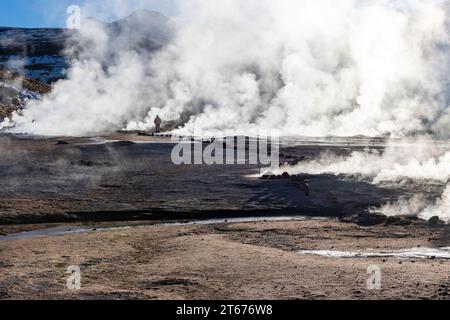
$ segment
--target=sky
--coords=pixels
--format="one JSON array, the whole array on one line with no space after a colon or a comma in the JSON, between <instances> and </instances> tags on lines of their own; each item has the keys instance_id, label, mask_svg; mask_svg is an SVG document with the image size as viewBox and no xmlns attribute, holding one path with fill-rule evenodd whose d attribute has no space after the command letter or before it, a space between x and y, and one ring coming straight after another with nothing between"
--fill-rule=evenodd
<instances>
[{"instance_id":1,"label":"sky","mask_svg":"<svg viewBox=\"0 0 450 320\"><path fill-rule=\"evenodd\" d=\"M0 0L0 26L19 27L65 27L67 19L67 8L71 5L78 5L83 8L83 18L92 17L108 22L124 17L136 9L143 8L157 11L169 16L177 15L177 3L190 0ZM401 7L405 0L358 0L362 2L370 1L381 2L392 2ZM409 0L410 3L431 2L444 2L449 0Z\"/></svg>"},{"instance_id":2,"label":"sky","mask_svg":"<svg viewBox=\"0 0 450 320\"><path fill-rule=\"evenodd\" d=\"M108 21L123 17L137 9L142 8L158 11L167 15L173 15L174 11L174 0L0 0L0 26L17 27L65 27L67 18L66 10L71 5L78 5L87 10L82 11L85 17L94 17ZM110 10L113 5L116 9Z\"/></svg>"}]
</instances>

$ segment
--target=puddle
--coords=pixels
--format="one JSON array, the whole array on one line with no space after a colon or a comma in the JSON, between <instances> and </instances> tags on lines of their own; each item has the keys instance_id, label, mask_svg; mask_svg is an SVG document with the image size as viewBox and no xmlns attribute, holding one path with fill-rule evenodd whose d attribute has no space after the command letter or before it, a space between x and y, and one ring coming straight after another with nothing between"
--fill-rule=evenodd
<instances>
[{"instance_id":1,"label":"puddle","mask_svg":"<svg viewBox=\"0 0 450 320\"><path fill-rule=\"evenodd\" d=\"M4 236L0 236L0 241L10 241L23 239L38 238L50 236L60 236L70 234L82 233L91 231L94 229L89 229L78 227L58 227L56 228L52 228L32 231L16 233L14 234Z\"/></svg>"},{"instance_id":2,"label":"puddle","mask_svg":"<svg viewBox=\"0 0 450 320\"><path fill-rule=\"evenodd\" d=\"M360 259L369 258L386 258L409 259L450 259L450 247L445 247L443 248L418 248L394 250L377 251L373 250L361 251L340 251L320 250L300 251L299 254L308 255L316 255L324 257L349 259L352 258Z\"/></svg>"},{"instance_id":3,"label":"puddle","mask_svg":"<svg viewBox=\"0 0 450 320\"><path fill-rule=\"evenodd\" d=\"M107 228L97 228L75 227L58 227L17 233L4 236L0 236L0 241L9 241L57 236L62 236L72 234L76 234L96 232L120 230L125 230L139 228L143 228L151 226L163 226L167 227L174 226L205 225L211 225L227 223L243 223L250 222L273 221L294 221L317 220L325 220L328 218L317 217L295 216L289 217L255 217L241 218L219 219L200 220L185 222L162 223L158 224L142 226L130 226Z\"/></svg>"}]
</instances>

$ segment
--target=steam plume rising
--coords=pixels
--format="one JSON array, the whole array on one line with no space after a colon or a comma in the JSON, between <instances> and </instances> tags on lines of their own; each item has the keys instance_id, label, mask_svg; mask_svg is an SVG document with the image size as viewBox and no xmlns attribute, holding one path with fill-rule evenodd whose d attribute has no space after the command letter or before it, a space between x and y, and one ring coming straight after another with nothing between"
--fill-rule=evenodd
<instances>
[{"instance_id":1,"label":"steam plume rising","mask_svg":"<svg viewBox=\"0 0 450 320\"><path fill-rule=\"evenodd\" d=\"M302 162L294 167L286 166L279 171L286 171L292 174L303 173L319 174L328 173L350 175L358 179L364 180L376 185L395 185L400 186L406 183L413 188L415 184L422 184L443 186L443 194L436 199L430 199L430 195L415 195L408 199L402 199L396 202L387 204L379 208L372 209L388 215L416 215L428 219L434 216L438 216L445 222L450 221L450 147L448 143L435 141L428 138L422 138L408 141L398 141L390 140L384 152L374 151L362 151L354 152L349 156L341 157L325 153L318 160Z\"/></svg>"},{"instance_id":2,"label":"steam plume rising","mask_svg":"<svg viewBox=\"0 0 450 320\"><path fill-rule=\"evenodd\" d=\"M153 125L153 118L158 114L166 120L184 121L186 129L198 122L206 129L257 128L271 129L285 135L333 135L348 136L360 134L374 136L384 135L401 136L426 132L447 138L450 119L449 96L449 5L442 1L306 0L302 1L238 0L213 1L207 0L179 1L176 36L156 54L149 54L110 39L111 35L97 24L87 24L76 41L92 44L70 70L68 79L56 84L53 93L42 101L31 104L23 114L14 116L15 131L49 135L83 135L118 129L150 129Z\"/></svg>"}]
</instances>

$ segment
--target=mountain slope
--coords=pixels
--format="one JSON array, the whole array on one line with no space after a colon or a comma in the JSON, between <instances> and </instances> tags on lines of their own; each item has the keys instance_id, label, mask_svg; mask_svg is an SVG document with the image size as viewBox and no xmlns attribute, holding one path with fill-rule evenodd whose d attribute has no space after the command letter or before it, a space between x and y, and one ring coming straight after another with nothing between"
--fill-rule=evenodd
<instances>
[{"instance_id":1,"label":"mountain slope","mask_svg":"<svg viewBox=\"0 0 450 320\"><path fill-rule=\"evenodd\" d=\"M28 77L47 83L51 83L64 77L64 71L68 66L67 60L62 54L66 42L70 35L67 30L59 29L34 29L12 28L0 28L0 65L4 65Z\"/></svg>"},{"instance_id":2,"label":"mountain slope","mask_svg":"<svg viewBox=\"0 0 450 320\"><path fill-rule=\"evenodd\" d=\"M69 58L65 56L65 50L68 45L74 45L78 35L76 30L56 29L32 29L0 27L0 64L29 78L50 84L65 77L66 69L70 67ZM152 51L157 50L168 42L174 31L172 24L168 18L157 12L146 10L138 10L125 18L111 23L106 23L93 19L88 19L84 22L88 25L94 23L102 25L111 39L110 49L113 53L117 48L123 49Z\"/></svg>"},{"instance_id":3,"label":"mountain slope","mask_svg":"<svg viewBox=\"0 0 450 320\"><path fill-rule=\"evenodd\" d=\"M43 95L50 92L51 89L49 85L40 82L36 80L20 76L19 74L12 72L3 67L0 67L0 120L11 115L12 112L22 109L30 99L38 99Z\"/></svg>"},{"instance_id":4,"label":"mountain slope","mask_svg":"<svg viewBox=\"0 0 450 320\"><path fill-rule=\"evenodd\" d=\"M128 38L131 42L138 38L142 41L149 40L158 46L165 45L170 39L174 32L174 28L170 20L165 16L157 12L143 9L136 11L127 17L112 23L108 27L113 34Z\"/></svg>"}]
</instances>

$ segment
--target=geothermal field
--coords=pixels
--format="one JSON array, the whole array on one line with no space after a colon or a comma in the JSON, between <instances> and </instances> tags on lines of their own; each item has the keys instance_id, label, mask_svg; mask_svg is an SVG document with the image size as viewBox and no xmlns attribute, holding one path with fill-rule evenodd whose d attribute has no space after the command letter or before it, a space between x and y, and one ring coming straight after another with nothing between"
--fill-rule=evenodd
<instances>
[{"instance_id":1,"label":"geothermal field","mask_svg":"<svg viewBox=\"0 0 450 320\"><path fill-rule=\"evenodd\" d=\"M310 139L281 142L280 154L282 173L261 174L261 168L254 165L174 165L170 159L174 143L171 138L119 133L97 138L43 138L7 135L1 136L1 147L9 151L1 156L0 230L1 268L0 282L2 298L65 299L386 299L444 299L448 297L450 270L450 229L446 223L445 181L404 176L399 180L386 159L388 153L416 149L419 144L403 142L388 147L381 139ZM83 276L81 291L71 291L65 288L67 266L80 266ZM368 270L369 266L380 266L383 276L381 290L367 290ZM327 173L326 161L334 158L333 166L345 168L341 173ZM371 166L386 166L376 170L385 180L366 172L368 160ZM186 142L194 153L194 145L205 146L205 141ZM450 146L442 142L440 153L444 153ZM237 153L237 147L230 145L226 151ZM375 157L357 163L358 157ZM400 173L404 169L397 164L396 168ZM324 163L322 168L316 168L318 162Z\"/></svg>"},{"instance_id":2,"label":"geothermal field","mask_svg":"<svg viewBox=\"0 0 450 320\"><path fill-rule=\"evenodd\" d=\"M207 0L167 1L109 1L85 0L82 5L58 9L64 23L23 27L0 21L0 299L149 300L431 300L450 299L450 9L448 1L414 0L400 1L325 0L315 1Z\"/></svg>"}]
</instances>

